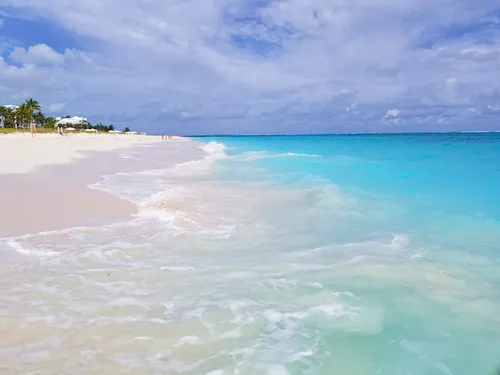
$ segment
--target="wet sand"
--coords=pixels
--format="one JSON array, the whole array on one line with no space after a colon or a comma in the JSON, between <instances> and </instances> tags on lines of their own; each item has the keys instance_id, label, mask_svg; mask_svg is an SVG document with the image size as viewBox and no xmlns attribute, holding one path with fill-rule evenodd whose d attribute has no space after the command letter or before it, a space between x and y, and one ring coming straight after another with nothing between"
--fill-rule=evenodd
<instances>
[{"instance_id":1,"label":"wet sand","mask_svg":"<svg viewBox=\"0 0 500 375\"><path fill-rule=\"evenodd\" d=\"M79 158L67 161L63 164L51 164L37 167L31 172L11 174L0 174L0 185L2 189L0 196L0 237L9 237L81 226L97 226L125 220L138 211L134 204L109 193L89 188L88 185L98 182L102 175L124 172L132 172L163 167L198 158L200 156L192 142L184 140L170 140L162 143L153 143L131 146L110 151L79 151ZM149 147L152 153L160 151L167 154L162 162L124 157L123 152L132 152L139 147ZM23 167L23 171L32 169Z\"/></svg>"}]
</instances>

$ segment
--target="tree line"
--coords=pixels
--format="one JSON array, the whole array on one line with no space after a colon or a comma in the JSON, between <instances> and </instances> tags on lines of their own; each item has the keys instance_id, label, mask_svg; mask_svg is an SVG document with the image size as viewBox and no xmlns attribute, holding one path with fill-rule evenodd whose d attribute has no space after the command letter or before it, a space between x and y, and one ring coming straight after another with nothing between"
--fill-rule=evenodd
<instances>
[{"instance_id":1,"label":"tree line","mask_svg":"<svg viewBox=\"0 0 500 375\"><path fill-rule=\"evenodd\" d=\"M4 116L4 126L8 128L17 128L19 127L24 128L29 127L29 124L35 122L39 126L48 125L51 121L52 128L56 121L52 118L45 117L40 110L40 106L38 102L31 98L29 98L17 108L11 107L0 106L0 116Z\"/></svg>"},{"instance_id":2,"label":"tree line","mask_svg":"<svg viewBox=\"0 0 500 375\"><path fill-rule=\"evenodd\" d=\"M9 128L29 128L29 123L35 123L37 127L54 128L56 125L57 120L53 117L45 115L41 110L40 103L32 98L28 98L25 102L18 106L17 108L11 107L0 106L0 114L4 119L4 127ZM101 123L92 125L90 122L85 122L81 124L75 124L67 125L79 130L86 129L90 129L90 128L105 132L115 130L114 125L105 125ZM70 115L62 117L65 118L70 118ZM128 131L127 127L124 131Z\"/></svg>"}]
</instances>

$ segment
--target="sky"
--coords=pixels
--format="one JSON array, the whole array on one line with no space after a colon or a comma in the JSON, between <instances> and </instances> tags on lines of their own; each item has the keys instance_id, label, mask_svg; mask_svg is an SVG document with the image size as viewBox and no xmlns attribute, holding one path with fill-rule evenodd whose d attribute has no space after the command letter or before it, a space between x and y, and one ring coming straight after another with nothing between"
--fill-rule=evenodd
<instances>
[{"instance_id":1,"label":"sky","mask_svg":"<svg viewBox=\"0 0 500 375\"><path fill-rule=\"evenodd\" d=\"M37 98L46 114L54 116L75 115L87 117L92 121L156 133L187 134L266 134L500 130L500 1L491 0L124 0L0 0L0 104L18 104L28 97Z\"/></svg>"}]
</instances>

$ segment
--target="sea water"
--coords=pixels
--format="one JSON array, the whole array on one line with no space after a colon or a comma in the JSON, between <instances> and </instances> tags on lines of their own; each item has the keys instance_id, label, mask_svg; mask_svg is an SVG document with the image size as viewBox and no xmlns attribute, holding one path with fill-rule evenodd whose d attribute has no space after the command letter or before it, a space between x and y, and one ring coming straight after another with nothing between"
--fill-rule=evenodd
<instances>
[{"instance_id":1,"label":"sea water","mask_svg":"<svg viewBox=\"0 0 500 375\"><path fill-rule=\"evenodd\" d=\"M128 222L94 228L76 228L3 240L0 244L9 272L2 278L0 324L3 333L0 345L0 371L6 374L240 374L439 375L496 374L500 360L500 136L493 133L471 134L376 135L196 138L206 157L172 167L106 176L90 187L109 191L137 204L140 212ZM161 146L155 145L123 153L125 158L161 158Z\"/></svg>"}]
</instances>

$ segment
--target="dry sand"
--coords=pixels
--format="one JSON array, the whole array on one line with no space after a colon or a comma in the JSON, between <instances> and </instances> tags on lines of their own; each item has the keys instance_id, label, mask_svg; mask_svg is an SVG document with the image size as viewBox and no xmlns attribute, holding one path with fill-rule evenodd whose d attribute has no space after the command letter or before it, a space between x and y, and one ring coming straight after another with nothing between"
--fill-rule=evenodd
<instances>
[{"instance_id":1,"label":"dry sand","mask_svg":"<svg viewBox=\"0 0 500 375\"><path fill-rule=\"evenodd\" d=\"M31 137L30 133L16 133L12 134L0 135L0 174L26 173L32 171L36 168L43 165L68 163L75 159L84 157L81 151L108 151L143 143L153 143L161 141L161 136L128 135L122 134L69 134L62 136L53 133L49 134L39 134L35 137Z\"/></svg>"},{"instance_id":2,"label":"dry sand","mask_svg":"<svg viewBox=\"0 0 500 375\"><path fill-rule=\"evenodd\" d=\"M102 175L120 172L138 171L159 166L147 161L121 158L120 154L125 148L146 147L169 150L172 155L164 163L170 162L175 163L183 161L179 155L186 140L180 139L169 140L165 145L159 144L161 137L133 135L71 135L62 137L58 135L39 135L34 139L28 134L0 135L0 238L68 228L78 226L94 226L125 220L136 212L136 206L109 193L88 188L87 185L97 182Z\"/></svg>"}]
</instances>

